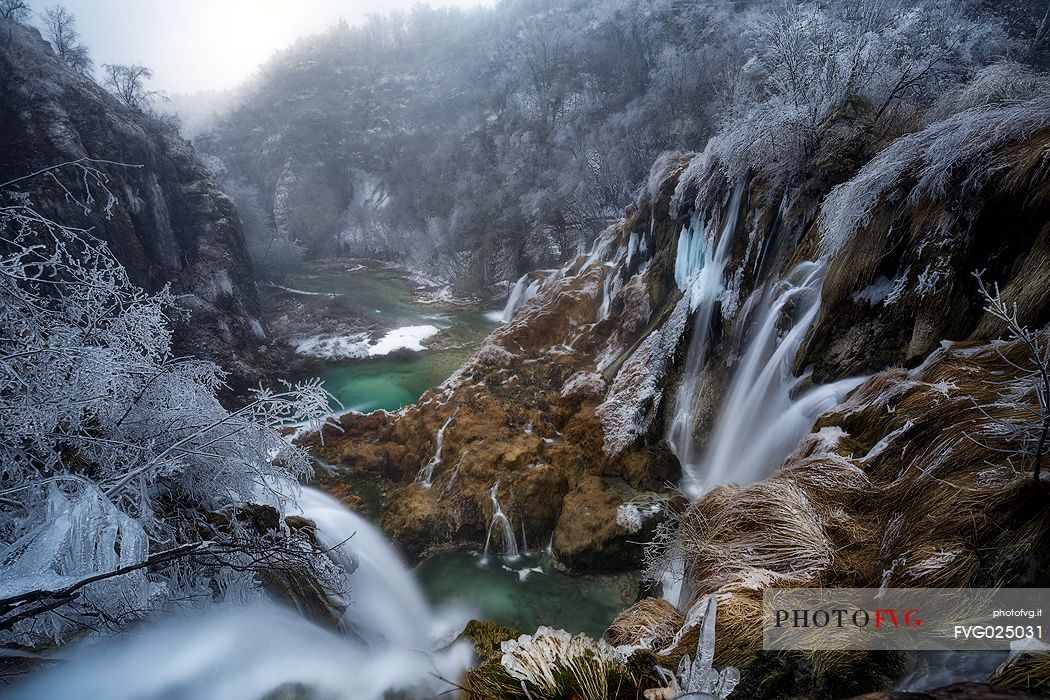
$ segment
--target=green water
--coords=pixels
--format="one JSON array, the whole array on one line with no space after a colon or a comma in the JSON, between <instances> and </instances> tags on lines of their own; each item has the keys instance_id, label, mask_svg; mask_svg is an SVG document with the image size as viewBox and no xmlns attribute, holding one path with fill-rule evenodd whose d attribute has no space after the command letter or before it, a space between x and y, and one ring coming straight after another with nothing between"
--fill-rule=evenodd
<instances>
[{"instance_id":1,"label":"green water","mask_svg":"<svg viewBox=\"0 0 1050 700\"><path fill-rule=\"evenodd\" d=\"M599 638L616 616L636 601L638 588L636 575L630 574L570 576L555 569L547 555L540 553L526 553L513 562L506 562L497 557L485 563L479 552L461 550L436 555L422 563L416 570L416 576L432 604L454 604L466 606L476 617L485 618L530 634L542 624ZM523 581L519 572L534 568L542 570L527 572Z\"/></svg>"},{"instance_id":2,"label":"green water","mask_svg":"<svg viewBox=\"0 0 1050 700\"><path fill-rule=\"evenodd\" d=\"M372 264L363 264L350 260L334 260L305 265L297 271L287 274L282 283L287 287L311 292L335 295L322 300L327 307L334 307L333 313L381 322L392 327L406 326L433 323L433 319L442 313L427 305L416 302L412 297L416 286L399 270Z\"/></svg>"},{"instance_id":3,"label":"green water","mask_svg":"<svg viewBox=\"0 0 1050 700\"><path fill-rule=\"evenodd\" d=\"M441 383L470 356L472 349L441 351L423 351L410 357L376 358L330 367L321 374L327 390L337 398L345 408L363 412L379 409L394 411L417 400L426 390Z\"/></svg>"},{"instance_id":4,"label":"green water","mask_svg":"<svg viewBox=\"0 0 1050 700\"><path fill-rule=\"evenodd\" d=\"M361 266L354 261L336 260L307 266L282 282L289 288L335 295L320 297L303 296L300 300L339 318L350 317L375 321L388 328L430 324L443 330L424 342L427 350L366 359L329 362L321 374L329 391L347 408L365 412L377 409L396 410L415 401L428 389L441 383L465 362L495 325L479 309L425 304L414 298L415 284L398 270L376 266ZM479 552L460 551L436 555L419 565L416 574L428 598L435 604L455 604L468 608L474 615L530 633L543 624L599 638L617 614L635 602L639 585L633 574L571 577L555 569L546 553L527 553L510 563L496 557L484 563ZM362 496L372 489L362 488Z\"/></svg>"},{"instance_id":5,"label":"green water","mask_svg":"<svg viewBox=\"0 0 1050 700\"><path fill-rule=\"evenodd\" d=\"M388 328L425 325L432 325L441 329L441 333L424 341L427 350L416 352L399 352L391 355L358 360L333 361L320 373L326 387L345 408L365 412L378 409L395 410L414 402L428 389L441 383L466 361L496 324L476 308L421 303L414 296L416 285L399 270L370 265L363 266L352 261L335 261L307 267L287 277L283 284L294 289L336 295L311 299L315 303L333 307L333 313L377 322Z\"/></svg>"}]
</instances>

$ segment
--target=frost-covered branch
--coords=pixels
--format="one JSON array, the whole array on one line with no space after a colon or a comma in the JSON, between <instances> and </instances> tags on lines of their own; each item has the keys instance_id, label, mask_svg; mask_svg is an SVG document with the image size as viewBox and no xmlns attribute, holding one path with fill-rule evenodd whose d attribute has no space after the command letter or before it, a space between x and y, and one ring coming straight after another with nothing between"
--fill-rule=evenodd
<instances>
[{"instance_id":1,"label":"frost-covered branch","mask_svg":"<svg viewBox=\"0 0 1050 700\"><path fill-rule=\"evenodd\" d=\"M325 422L330 398L318 380L274 390L258 389L253 401L236 411L226 410L215 397L225 374L212 363L172 356L172 320L184 314L168 288L152 295L135 286L103 241L41 215L20 187L32 176L52 183L54 194L89 210L97 205L108 211L115 201L98 160L66 162L8 182L0 191L0 474L4 487L0 495L0 634L1 639L26 644L55 640L90 624L91 618L129 619L180 600L220 590L235 595L257 588L259 573L280 560L310 576L326 571L324 584L336 589L337 572L305 537L286 530L278 515L295 493L292 484L312 473L308 455L281 434L290 424ZM235 514L260 502L274 512L269 534L257 532ZM75 170L82 183L76 195L55 176L58 169ZM298 556L285 556L290 546Z\"/></svg>"},{"instance_id":2,"label":"frost-covered branch","mask_svg":"<svg viewBox=\"0 0 1050 700\"><path fill-rule=\"evenodd\" d=\"M984 271L975 271L974 275L980 292L985 301L985 309L989 314L1005 323L1011 340L1020 341L1027 350L1032 367L1023 368L1008 360L1006 361L1020 371L1031 374L1039 409L1039 415L1033 431L1034 435L1025 434L1023 442L1034 442L1034 448L1030 451L1033 462L1033 478L1038 482L1041 471L1041 461L1047 449L1047 443L1050 436L1050 333L1047 328L1041 332L1033 331L1019 322L1016 304L1010 304L1003 299L997 283L988 288L982 277Z\"/></svg>"}]
</instances>

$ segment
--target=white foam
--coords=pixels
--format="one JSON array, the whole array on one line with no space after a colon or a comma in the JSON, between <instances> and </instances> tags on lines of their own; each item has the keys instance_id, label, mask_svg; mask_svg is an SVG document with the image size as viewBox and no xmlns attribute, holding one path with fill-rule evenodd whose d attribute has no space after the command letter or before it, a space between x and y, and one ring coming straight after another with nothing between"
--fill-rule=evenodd
<instances>
[{"instance_id":1,"label":"white foam","mask_svg":"<svg viewBox=\"0 0 1050 700\"><path fill-rule=\"evenodd\" d=\"M423 341L438 333L440 329L436 326L427 324L428 325L410 326L395 329L390 331L368 349L368 356L377 356L386 355L394 351L404 349L415 351L421 351L425 349Z\"/></svg>"},{"instance_id":2,"label":"white foam","mask_svg":"<svg viewBox=\"0 0 1050 700\"><path fill-rule=\"evenodd\" d=\"M398 350L422 351L426 349L423 342L440 331L437 326L429 325L409 326L393 329L373 343L368 333L356 333L339 336L327 336L317 335L301 339L295 342L295 349L298 354L326 359L361 359L369 357L384 356Z\"/></svg>"}]
</instances>

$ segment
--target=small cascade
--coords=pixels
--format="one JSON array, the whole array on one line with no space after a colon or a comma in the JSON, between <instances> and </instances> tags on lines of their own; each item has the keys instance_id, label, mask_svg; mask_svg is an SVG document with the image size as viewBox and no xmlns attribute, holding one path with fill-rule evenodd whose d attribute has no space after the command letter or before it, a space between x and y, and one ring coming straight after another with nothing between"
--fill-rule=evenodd
<instances>
[{"instance_id":1,"label":"small cascade","mask_svg":"<svg viewBox=\"0 0 1050 700\"><path fill-rule=\"evenodd\" d=\"M603 283L602 299L599 310L597 321L601 321L605 320L609 317L610 313L611 304L610 285L615 272L611 270L605 272Z\"/></svg>"},{"instance_id":2,"label":"small cascade","mask_svg":"<svg viewBox=\"0 0 1050 700\"><path fill-rule=\"evenodd\" d=\"M498 479L490 490L490 496L493 507L493 513L488 530L482 559L483 563L488 561L492 541L493 531L498 530L503 543L503 554L504 558L512 560L519 558L519 550L509 518L503 512L497 498L498 489L501 483Z\"/></svg>"},{"instance_id":3,"label":"small cascade","mask_svg":"<svg viewBox=\"0 0 1050 700\"><path fill-rule=\"evenodd\" d=\"M627 250L624 265L624 269L629 270L634 257L635 253L639 248L639 243L641 240L641 253L645 255L645 246L644 239L641 239L637 232L632 231L629 236Z\"/></svg>"},{"instance_id":4,"label":"small cascade","mask_svg":"<svg viewBox=\"0 0 1050 700\"><path fill-rule=\"evenodd\" d=\"M724 274L729 255L743 188L739 186L732 197L728 215L715 244L714 252L708 261L706 252L711 246L711 238L697 216L679 235L678 252L675 263L675 278L679 286L690 298L690 308L696 312L688 349L686 370L676 396L675 406L667 436L668 442L683 465L693 464L693 418L698 385L704 369L708 340L716 306L724 290Z\"/></svg>"},{"instance_id":5,"label":"small cascade","mask_svg":"<svg viewBox=\"0 0 1050 700\"><path fill-rule=\"evenodd\" d=\"M434 470L442 461L442 456L444 437L445 432L459 410L457 408L449 417L437 432L435 453L425 466L420 471L417 477L417 481L425 488L431 488L433 481L433 476Z\"/></svg>"},{"instance_id":6,"label":"small cascade","mask_svg":"<svg viewBox=\"0 0 1050 700\"><path fill-rule=\"evenodd\" d=\"M716 422L702 456L696 460L689 445L679 454L685 474L683 488L694 499L723 482L750 483L766 477L776 468L811 427L817 416L838 404L847 392L859 384L860 379L848 379L823 385L809 386L809 375L795 377L792 372L793 361L819 309L820 289L824 274L824 262L803 262L793 269L784 280L766 290L754 310L755 322L745 343L743 356L734 369L727 394L721 404ZM687 441L693 441L690 429Z\"/></svg>"},{"instance_id":7,"label":"small cascade","mask_svg":"<svg viewBox=\"0 0 1050 700\"><path fill-rule=\"evenodd\" d=\"M530 300L535 297L542 287L543 280L538 278L534 279L530 282L529 279L531 273L527 273L518 279L511 291L506 304L502 312L500 321L503 323L509 323L518 309Z\"/></svg>"}]
</instances>

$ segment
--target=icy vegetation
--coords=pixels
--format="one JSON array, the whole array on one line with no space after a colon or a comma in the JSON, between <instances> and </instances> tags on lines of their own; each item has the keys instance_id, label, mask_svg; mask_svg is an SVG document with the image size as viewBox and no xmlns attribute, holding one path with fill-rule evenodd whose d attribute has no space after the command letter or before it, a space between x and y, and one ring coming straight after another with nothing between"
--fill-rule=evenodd
<instances>
[{"instance_id":1,"label":"icy vegetation","mask_svg":"<svg viewBox=\"0 0 1050 700\"><path fill-rule=\"evenodd\" d=\"M75 663L24 691L27 698L73 688L103 696L424 696L440 693L446 674L477 699L725 697L776 680L775 694L822 697L889 686L882 665L861 679L836 658L761 655L753 635L764 589L776 586L959 586L1037 576L1033 551L1046 542L1045 455L1050 449L1050 345L1042 328L1047 308L1048 16L1033 4L969 0L829 1L509 0L468 12L420 7L306 38L274 57L196 143L239 210L216 214L247 240L258 269L278 278L288 262L353 254L402 266L436 281L423 303L445 305L507 293L497 327L460 369L401 411L328 417L330 397L316 380L275 390L225 386L221 368L176 353L171 327L187 318L162 278L150 294L135 286L102 239L125 244L130 259L152 242L61 225L24 185L40 177L67 210L115 214L106 174L83 158L0 184L0 643L37 650L196 607L221 609L186 626L142 626L142 637L94 658L101 676ZM477 643L478 670L463 678L462 618L432 612L391 541L412 558L469 545L482 563L533 582L529 539L571 574L630 569L642 562L667 599L640 600L600 641L543 626L530 635L501 628ZM372 333L354 319L328 331L303 322L281 347L254 315L247 334L259 365L392 357L372 365L408 364L411 353L461 342L433 312ZM160 241L194 230L147 175L115 216L151 218ZM251 266L242 249L242 267L193 269L193 304L233 303ZM311 444L328 464L320 484L372 514L388 534L302 483L314 473L301 444ZM120 683L121 664L175 668L188 676L181 686L162 673L150 688ZM289 309L357 299L306 291L285 279ZM265 591L347 635L337 636L259 602ZM1003 291L969 275L972 261L987 261L1004 280ZM69 85L42 80L25 95L52 95ZM178 271L197 251L161 251ZM71 140L60 124L44 126L49 139ZM716 612L724 645L714 668ZM852 658L866 672L885 660ZM396 384L397 367L374 384Z\"/></svg>"},{"instance_id":2,"label":"icy vegetation","mask_svg":"<svg viewBox=\"0 0 1050 700\"><path fill-rule=\"evenodd\" d=\"M6 641L27 644L58 641L102 620L112 625L217 589L234 598L256 587L259 569L309 569L314 554L308 539L280 527L270 534L255 530L241 510L259 502L283 511L294 494L280 485L312 473L305 452L288 444L279 430L296 422L318 425L328 411L328 396L316 382L277 391L260 389L238 410L225 410L214 396L224 374L211 363L171 355L171 317L180 313L170 292L150 295L135 287L103 243L42 217L12 182L0 189L0 227L4 237L0 260L0 455L3 466L0 561L0 633ZM89 162L64 166L78 170L92 193L108 195L105 182ZM226 524L216 529L206 518L218 517Z\"/></svg>"},{"instance_id":3,"label":"icy vegetation","mask_svg":"<svg viewBox=\"0 0 1050 700\"><path fill-rule=\"evenodd\" d=\"M608 688L604 688L606 677L605 669L617 665L618 660L615 650L602 640L596 643L585 635L573 635L563 630L540 626L533 635L522 635L515 640L502 642L501 647L502 654L501 663L511 677L521 682L523 688L529 697L552 698L560 696L562 681L557 676L567 671L585 684L587 679L593 679L593 694L588 694L588 700L598 700L607 696Z\"/></svg>"},{"instance_id":4,"label":"icy vegetation","mask_svg":"<svg viewBox=\"0 0 1050 700\"><path fill-rule=\"evenodd\" d=\"M914 181L907 184L907 202L914 204L923 199L943 195L950 183L955 197L976 196L1000 172L1002 165L989 157L1005 145L1027 138L1050 125L1050 97L1046 93L1033 99L975 106L920 131L898 139L869 163L850 181L834 189L825 199L819 224L823 233L823 246L830 255L838 252L869 223L875 207L884 200L897 197L906 176ZM953 175L958 172L968 173L964 181L956 183ZM938 231L934 228L928 237L934 242ZM944 229L948 222L939 222Z\"/></svg>"},{"instance_id":5,"label":"icy vegetation","mask_svg":"<svg viewBox=\"0 0 1050 700\"><path fill-rule=\"evenodd\" d=\"M68 697L89 697L140 700L187 697L221 700L252 700L305 687L337 699L378 700L399 691L427 698L448 688L442 678L454 678L467 666L472 655L467 644L448 644L465 622L463 614L451 610L433 611L427 605L416 581L381 531L328 496L310 489L302 490L298 512L316 524L316 536L345 560L354 597L335 630L320 626L298 614L261 597L244 604L217 610L196 604L180 618L150 623L124 639L87 649L75 659L7 690L6 695L19 700L50 700Z\"/></svg>"}]
</instances>

